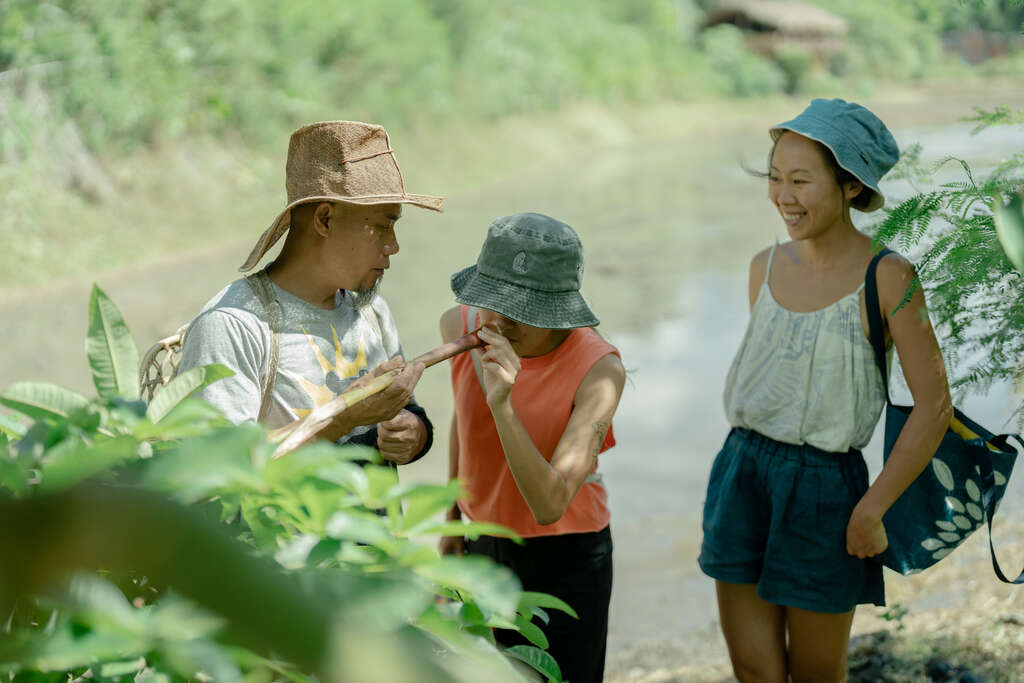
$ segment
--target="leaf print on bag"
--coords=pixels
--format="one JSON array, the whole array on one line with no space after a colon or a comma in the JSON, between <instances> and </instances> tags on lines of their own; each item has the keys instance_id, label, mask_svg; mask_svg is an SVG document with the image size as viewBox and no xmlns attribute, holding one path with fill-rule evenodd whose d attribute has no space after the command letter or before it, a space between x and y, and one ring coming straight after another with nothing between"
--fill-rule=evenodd
<instances>
[{"instance_id":1,"label":"leaf print on bag","mask_svg":"<svg viewBox=\"0 0 1024 683\"><path fill-rule=\"evenodd\" d=\"M979 522L983 521L983 512L979 506L969 502L966 506L967 511L970 515L973 518Z\"/></svg>"},{"instance_id":2,"label":"leaf print on bag","mask_svg":"<svg viewBox=\"0 0 1024 683\"><path fill-rule=\"evenodd\" d=\"M942 559L950 554L955 548L943 548L933 553L932 557L937 560Z\"/></svg>"},{"instance_id":3,"label":"leaf print on bag","mask_svg":"<svg viewBox=\"0 0 1024 683\"><path fill-rule=\"evenodd\" d=\"M965 484L966 491L971 499L976 502L980 501L981 496L979 486L972 480L967 480Z\"/></svg>"},{"instance_id":4,"label":"leaf print on bag","mask_svg":"<svg viewBox=\"0 0 1024 683\"><path fill-rule=\"evenodd\" d=\"M936 550L944 546L946 544L942 541L934 538L928 538L921 542L922 547L927 550Z\"/></svg>"},{"instance_id":5,"label":"leaf print on bag","mask_svg":"<svg viewBox=\"0 0 1024 683\"><path fill-rule=\"evenodd\" d=\"M1004 486L1007 482L1007 477L1000 472L996 470L994 473L994 481L997 486Z\"/></svg>"},{"instance_id":6,"label":"leaf print on bag","mask_svg":"<svg viewBox=\"0 0 1024 683\"><path fill-rule=\"evenodd\" d=\"M936 535L941 539L949 543L958 543L960 540L960 536L958 533L950 532L940 532Z\"/></svg>"},{"instance_id":7,"label":"leaf print on bag","mask_svg":"<svg viewBox=\"0 0 1024 683\"><path fill-rule=\"evenodd\" d=\"M944 520L937 520L935 523L938 528L942 530L949 531L956 531L957 528L955 524Z\"/></svg>"},{"instance_id":8,"label":"leaf print on bag","mask_svg":"<svg viewBox=\"0 0 1024 683\"><path fill-rule=\"evenodd\" d=\"M937 457L933 457L931 463L936 476L940 483L949 491L953 491L955 485L952 473L948 466L941 460Z\"/></svg>"},{"instance_id":9,"label":"leaf print on bag","mask_svg":"<svg viewBox=\"0 0 1024 683\"><path fill-rule=\"evenodd\" d=\"M955 515L951 520L961 529L970 529L974 526L969 519L961 515Z\"/></svg>"},{"instance_id":10,"label":"leaf print on bag","mask_svg":"<svg viewBox=\"0 0 1024 683\"><path fill-rule=\"evenodd\" d=\"M957 512L962 513L966 511L964 505L957 499L953 497L948 497L944 500L946 500L947 507Z\"/></svg>"}]
</instances>

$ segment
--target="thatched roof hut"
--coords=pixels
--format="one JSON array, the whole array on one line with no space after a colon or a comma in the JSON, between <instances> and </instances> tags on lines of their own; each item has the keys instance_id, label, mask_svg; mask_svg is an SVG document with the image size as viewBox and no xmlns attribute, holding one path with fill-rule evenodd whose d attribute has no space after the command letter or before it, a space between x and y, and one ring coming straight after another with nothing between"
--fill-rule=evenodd
<instances>
[{"instance_id":1,"label":"thatched roof hut","mask_svg":"<svg viewBox=\"0 0 1024 683\"><path fill-rule=\"evenodd\" d=\"M820 56L841 50L848 27L846 20L817 6L798 1L776 0L724 0L708 11L703 28L725 23L734 25L747 34L747 42L753 49L771 55L779 43L797 44Z\"/></svg>"}]
</instances>

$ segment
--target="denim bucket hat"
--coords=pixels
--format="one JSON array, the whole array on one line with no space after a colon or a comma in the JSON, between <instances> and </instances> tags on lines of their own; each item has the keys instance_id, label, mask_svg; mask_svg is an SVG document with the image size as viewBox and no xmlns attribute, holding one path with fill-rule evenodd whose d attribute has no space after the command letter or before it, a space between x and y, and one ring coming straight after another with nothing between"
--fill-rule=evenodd
<instances>
[{"instance_id":1,"label":"denim bucket hat","mask_svg":"<svg viewBox=\"0 0 1024 683\"><path fill-rule=\"evenodd\" d=\"M451 275L451 287L457 302L494 311L512 320L538 328L561 329L595 326L600 324L579 292L584 268L584 252L580 239L570 226L550 217L536 213L520 213L495 219L491 224L476 264Z\"/></svg>"},{"instance_id":2,"label":"denim bucket hat","mask_svg":"<svg viewBox=\"0 0 1024 683\"><path fill-rule=\"evenodd\" d=\"M879 182L882 176L892 168L899 158L899 149L891 133L882 121L866 107L840 99L813 99L808 107L797 117L768 129L775 142L786 129L824 144L831 152L840 166L854 175L862 184L874 193L864 211L873 211L883 207L885 199L879 189Z\"/></svg>"}]
</instances>

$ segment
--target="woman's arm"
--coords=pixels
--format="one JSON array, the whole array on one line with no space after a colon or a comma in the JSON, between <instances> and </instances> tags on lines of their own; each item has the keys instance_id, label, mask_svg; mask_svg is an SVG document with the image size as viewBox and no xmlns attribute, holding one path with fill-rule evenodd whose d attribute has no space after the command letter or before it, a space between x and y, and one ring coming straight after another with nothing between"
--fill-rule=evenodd
<instances>
[{"instance_id":1,"label":"woman's arm","mask_svg":"<svg viewBox=\"0 0 1024 683\"><path fill-rule=\"evenodd\" d=\"M485 392L505 455L515 481L537 522L543 525L555 523L562 517L587 476L592 471L619 401L625 381L625 371L618 357L612 354L602 357L587 373L577 389L570 419L549 463L538 451L511 403L509 396L520 366L519 358L504 337L486 328L478 334L490 347L482 359Z\"/></svg>"},{"instance_id":2,"label":"woman's arm","mask_svg":"<svg viewBox=\"0 0 1024 683\"><path fill-rule=\"evenodd\" d=\"M859 557L869 557L883 552L888 544L881 520L888 509L925 468L936 450L953 416L953 411L944 361L928 316L923 292L919 287L908 303L896 313L892 314L915 276L914 267L901 256L894 254L885 257L879 262L877 276L880 304L886 324L897 350L907 383L913 397L914 406L881 472L854 509L847 531L847 551Z\"/></svg>"}]
</instances>

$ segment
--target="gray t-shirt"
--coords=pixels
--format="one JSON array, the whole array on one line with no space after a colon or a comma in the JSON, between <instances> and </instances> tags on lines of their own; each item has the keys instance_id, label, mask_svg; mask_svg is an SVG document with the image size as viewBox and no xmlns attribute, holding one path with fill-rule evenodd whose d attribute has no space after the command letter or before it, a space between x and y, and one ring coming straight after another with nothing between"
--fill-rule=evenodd
<instances>
[{"instance_id":1,"label":"gray t-shirt","mask_svg":"<svg viewBox=\"0 0 1024 683\"><path fill-rule=\"evenodd\" d=\"M394 319L385 300L379 294L363 312L354 308L349 294L338 291L333 310L324 310L272 284L272 291L280 306L282 317L279 336L280 356L266 425L271 428L279 427L309 414L313 408L329 401L356 379L402 351ZM216 381L201 391L198 396L218 408L233 423L257 420L261 401L261 390L268 368L271 343L271 332L264 307L247 281L242 279L231 283L209 301L189 326L184 342L180 371L212 363L219 363L235 371L234 376ZM339 439L342 443L373 428L365 425Z\"/></svg>"}]
</instances>

